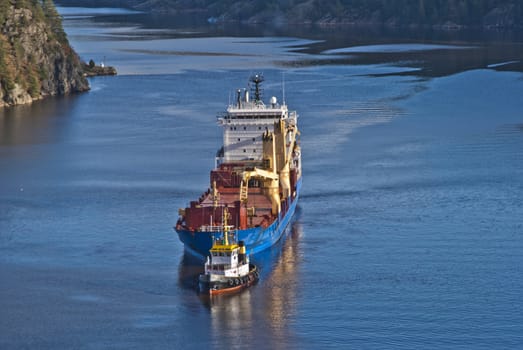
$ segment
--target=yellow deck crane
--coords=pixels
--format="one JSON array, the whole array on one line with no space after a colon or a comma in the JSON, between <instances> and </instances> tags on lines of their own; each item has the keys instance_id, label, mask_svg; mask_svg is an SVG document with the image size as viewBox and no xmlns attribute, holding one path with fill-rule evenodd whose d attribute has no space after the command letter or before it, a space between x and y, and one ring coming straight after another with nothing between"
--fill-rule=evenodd
<instances>
[{"instance_id":1,"label":"yellow deck crane","mask_svg":"<svg viewBox=\"0 0 523 350\"><path fill-rule=\"evenodd\" d=\"M264 194L268 196L271 202L273 215L278 215L281 210L280 185L282 192L283 198L287 198L290 194L290 165L292 153L295 146L296 135L298 131L295 125L286 125L285 120L280 119L274 126L274 132L266 131L263 135L263 155L264 169L256 168L249 170L243 172L240 187L240 199L246 206L248 198L248 183L251 178L259 178L262 182L262 190Z\"/></svg>"}]
</instances>

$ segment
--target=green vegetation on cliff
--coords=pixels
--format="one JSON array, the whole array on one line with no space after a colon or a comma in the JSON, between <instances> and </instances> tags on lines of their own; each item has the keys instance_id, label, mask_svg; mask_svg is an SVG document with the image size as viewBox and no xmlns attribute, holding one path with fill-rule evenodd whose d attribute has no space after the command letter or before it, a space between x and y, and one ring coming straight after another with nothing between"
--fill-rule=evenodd
<instances>
[{"instance_id":1,"label":"green vegetation on cliff","mask_svg":"<svg viewBox=\"0 0 523 350\"><path fill-rule=\"evenodd\" d=\"M78 57L69 44L61 22L61 18L51 0L0 0L0 106L23 104L50 95L55 95L88 90L88 84L83 75Z\"/></svg>"}]
</instances>

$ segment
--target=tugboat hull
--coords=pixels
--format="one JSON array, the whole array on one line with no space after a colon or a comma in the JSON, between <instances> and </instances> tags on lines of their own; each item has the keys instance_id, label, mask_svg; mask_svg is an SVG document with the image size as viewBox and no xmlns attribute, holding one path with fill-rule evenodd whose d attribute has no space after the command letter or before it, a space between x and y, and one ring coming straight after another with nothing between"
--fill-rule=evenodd
<instances>
[{"instance_id":1,"label":"tugboat hull","mask_svg":"<svg viewBox=\"0 0 523 350\"><path fill-rule=\"evenodd\" d=\"M222 276L217 280L212 280L211 275L206 274L200 275L199 282L199 292L203 294L214 295L230 294L238 292L251 286L258 282L259 278L259 273L255 265L249 263L249 272L247 275L240 277L226 277Z\"/></svg>"}]
</instances>

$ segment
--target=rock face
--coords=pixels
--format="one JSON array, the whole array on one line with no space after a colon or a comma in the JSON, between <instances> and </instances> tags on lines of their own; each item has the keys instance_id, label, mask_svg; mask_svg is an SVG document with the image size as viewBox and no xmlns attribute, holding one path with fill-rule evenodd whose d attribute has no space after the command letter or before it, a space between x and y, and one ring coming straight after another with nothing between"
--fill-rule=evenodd
<instances>
[{"instance_id":1,"label":"rock face","mask_svg":"<svg viewBox=\"0 0 523 350\"><path fill-rule=\"evenodd\" d=\"M51 0L36 1L32 0L2 0L0 4L0 107L28 103L49 96L89 90L89 85L83 74L79 58L69 44L61 24L61 20Z\"/></svg>"}]
</instances>

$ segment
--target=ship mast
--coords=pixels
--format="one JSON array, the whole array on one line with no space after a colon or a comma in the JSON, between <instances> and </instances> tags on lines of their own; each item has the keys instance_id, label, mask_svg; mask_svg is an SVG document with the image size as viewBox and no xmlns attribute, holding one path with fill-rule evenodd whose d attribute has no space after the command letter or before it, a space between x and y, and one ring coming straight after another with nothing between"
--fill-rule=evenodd
<instances>
[{"instance_id":1,"label":"ship mast","mask_svg":"<svg viewBox=\"0 0 523 350\"><path fill-rule=\"evenodd\" d=\"M222 213L223 213L222 216L223 234L224 238L224 245L229 245L228 240L229 231L228 222L228 217L229 215L228 208L229 207L225 206Z\"/></svg>"},{"instance_id":2,"label":"ship mast","mask_svg":"<svg viewBox=\"0 0 523 350\"><path fill-rule=\"evenodd\" d=\"M211 197L213 201L213 207L214 209L218 207L220 198L220 196L217 188L216 181L213 181L213 183Z\"/></svg>"},{"instance_id":3,"label":"ship mast","mask_svg":"<svg viewBox=\"0 0 523 350\"><path fill-rule=\"evenodd\" d=\"M260 87L261 83L265 80L264 79L263 75L259 74L254 74L256 75L251 76L250 81L255 84L253 92L254 94L254 102L257 104L262 101L262 91Z\"/></svg>"}]
</instances>

